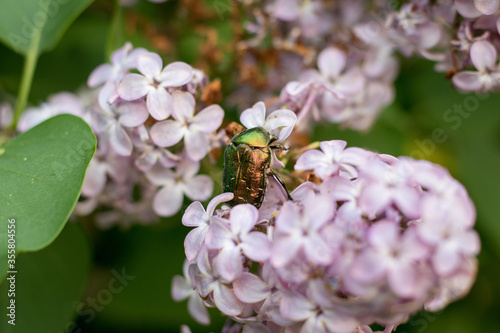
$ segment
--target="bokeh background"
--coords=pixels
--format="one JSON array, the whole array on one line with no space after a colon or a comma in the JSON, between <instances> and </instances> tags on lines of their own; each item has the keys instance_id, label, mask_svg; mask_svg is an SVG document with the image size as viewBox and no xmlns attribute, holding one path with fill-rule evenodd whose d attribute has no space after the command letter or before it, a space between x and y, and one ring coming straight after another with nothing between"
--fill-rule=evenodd
<instances>
[{"instance_id":1,"label":"bokeh background","mask_svg":"<svg viewBox=\"0 0 500 333\"><path fill-rule=\"evenodd\" d=\"M115 332L128 333L179 332L181 323L189 325L194 332L219 332L226 318L216 311L211 311L212 324L208 327L198 325L188 315L186 302L175 303L170 296L172 276L182 274L183 240L189 229L181 225L179 214L151 226L138 225L125 230L115 227L104 231L97 229L90 220L71 221L53 244L39 252L19 255L18 260L18 326L7 328L2 319L1 332ZM435 73L432 64L422 60L401 58L400 74L396 82L396 99L380 116L370 131L363 133L342 129L330 124L317 126L313 135L314 140L344 139L351 146L357 146L397 156L404 155L427 159L447 167L455 178L465 185L477 208L477 227L482 243L477 281L468 296L452 304L439 313L418 313L407 323L398 327L397 332L420 333L448 332L459 333L500 331L500 119L500 95L465 95L455 91L443 73ZM62 91L75 91L84 87L89 74L97 65L108 61L109 52L130 40L135 47L143 47L159 53L166 61L180 60L207 71L211 79L220 78L222 85L222 106L230 118L237 119L238 108L229 106L225 99L239 86L233 71L236 54L233 39L239 28L241 18L230 16L231 2L218 0L194 1L171 0L160 5L140 0L133 8L124 8L117 14L111 1L97 0L71 25L56 48L40 57L29 100L31 104L38 105L51 94ZM24 59L0 44L0 95L4 101L16 96ZM0 285L0 308L5 309L6 283ZM122 281L110 283L124 273L129 277Z\"/></svg>"}]
</instances>

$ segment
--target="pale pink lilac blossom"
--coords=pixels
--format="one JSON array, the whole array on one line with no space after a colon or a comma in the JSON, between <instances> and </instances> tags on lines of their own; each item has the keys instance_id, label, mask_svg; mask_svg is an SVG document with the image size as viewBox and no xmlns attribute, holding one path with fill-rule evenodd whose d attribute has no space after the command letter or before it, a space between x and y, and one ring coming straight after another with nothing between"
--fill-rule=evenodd
<instances>
[{"instance_id":1,"label":"pale pink lilac blossom","mask_svg":"<svg viewBox=\"0 0 500 333\"><path fill-rule=\"evenodd\" d=\"M259 332L275 332L284 327L301 332L370 332L368 325L377 322L388 332L421 309L439 310L452 301L466 294L474 281L480 244L477 234L473 229L475 214L474 207L464 188L441 167L429 162L378 154L358 148L346 148L343 141L321 142L322 152L307 151L296 163L297 170L317 170L323 181L319 184L305 182L292 192L292 200L270 187L263 201L269 204L260 208L265 212L260 215L255 207L244 204L225 208L214 215L213 209L206 213L198 202L187 210L187 216L204 230L196 242L190 241L192 263L199 267L200 275L195 281L199 295L231 318L226 327L237 332L255 329ZM253 242L253 246L262 248L258 259L243 248ZM252 234L260 234L258 242L246 237ZM265 238L270 248L260 244Z\"/></svg>"}]
</instances>

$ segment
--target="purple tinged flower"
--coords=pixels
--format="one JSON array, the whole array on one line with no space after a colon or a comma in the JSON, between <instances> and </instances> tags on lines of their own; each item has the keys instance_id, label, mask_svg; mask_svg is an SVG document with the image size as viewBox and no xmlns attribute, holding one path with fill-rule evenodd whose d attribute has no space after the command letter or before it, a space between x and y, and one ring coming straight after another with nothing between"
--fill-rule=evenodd
<instances>
[{"instance_id":1,"label":"purple tinged flower","mask_svg":"<svg viewBox=\"0 0 500 333\"><path fill-rule=\"evenodd\" d=\"M490 90L499 86L500 82L500 73L497 63L496 65L497 55L496 49L490 42L483 40L478 40L471 45L470 52L470 57L472 62L478 71L463 71L459 72L453 76L453 83L460 89L466 91L480 91L482 92Z\"/></svg>"},{"instance_id":2,"label":"purple tinged flower","mask_svg":"<svg viewBox=\"0 0 500 333\"><path fill-rule=\"evenodd\" d=\"M260 302L270 296L271 292L270 286L260 278L258 276L248 272L243 272L233 283L234 292L237 298L243 302L251 304L252 303Z\"/></svg>"},{"instance_id":3,"label":"purple tinged flower","mask_svg":"<svg viewBox=\"0 0 500 333\"><path fill-rule=\"evenodd\" d=\"M410 219L417 219L421 213L420 208L420 201L422 193L412 182L401 169L397 169L401 164L390 165L382 160L379 156L374 155L368 163L370 167L363 168L359 175L359 181L363 182L359 199L359 203L362 210L372 217L382 213L386 209L390 208L394 204L405 215Z\"/></svg>"},{"instance_id":4,"label":"purple tinged flower","mask_svg":"<svg viewBox=\"0 0 500 333\"><path fill-rule=\"evenodd\" d=\"M123 77L127 71L136 67L136 63L137 57L141 54L149 53L145 48L139 48L133 49L132 44L128 41L123 47L115 51L111 56L111 64L103 64L94 69L90 75L87 82L88 86L92 88L107 82L112 81L118 83Z\"/></svg>"},{"instance_id":5,"label":"purple tinged flower","mask_svg":"<svg viewBox=\"0 0 500 333\"><path fill-rule=\"evenodd\" d=\"M470 199L464 202L463 198L459 197L448 197L444 200L434 195L429 195L425 197L422 208L423 212L421 222L417 224L417 231L420 238L425 242L433 246L435 252L432 258L432 263L435 271L442 276L447 276L454 272L465 258L474 256L478 254L480 250L480 241L476 231L471 229L470 214L467 209L467 203Z\"/></svg>"},{"instance_id":6,"label":"purple tinged flower","mask_svg":"<svg viewBox=\"0 0 500 333\"><path fill-rule=\"evenodd\" d=\"M456 9L458 13L464 17L469 19L474 18L481 16L482 13L476 8L474 0L454 0L454 4Z\"/></svg>"},{"instance_id":7,"label":"purple tinged flower","mask_svg":"<svg viewBox=\"0 0 500 333\"><path fill-rule=\"evenodd\" d=\"M250 108L243 111L240 117L241 123L248 129L256 127L262 127L268 130L271 134L276 135L279 139L274 143L281 143L291 134L297 118L294 112L286 109L280 109L273 112L266 117L266 105L262 102L258 102Z\"/></svg>"},{"instance_id":8,"label":"purple tinged flower","mask_svg":"<svg viewBox=\"0 0 500 333\"><path fill-rule=\"evenodd\" d=\"M187 259L191 261L195 259L204 243L210 222L210 219L214 213L215 209L220 203L229 201L234 197L233 193L222 193L211 200L208 205L206 212L205 210L199 201L193 202L186 210L182 218L182 223L183 225L195 228L189 232L184 241L184 246Z\"/></svg>"},{"instance_id":9,"label":"purple tinged flower","mask_svg":"<svg viewBox=\"0 0 500 333\"><path fill-rule=\"evenodd\" d=\"M284 317L297 321L304 321L300 333L351 333L359 324L357 320L350 316L341 312L334 308L323 307L316 304L309 299L296 292L291 292L284 295L281 301L280 309Z\"/></svg>"},{"instance_id":10,"label":"purple tinged flower","mask_svg":"<svg viewBox=\"0 0 500 333\"><path fill-rule=\"evenodd\" d=\"M352 178L357 176L357 171L356 167L364 163L371 153L356 147L345 149L346 145L346 142L342 140L334 140L330 141L324 141L319 144L322 151L316 150L309 150L300 156L295 165L295 170L313 170L319 177L323 179L343 172Z\"/></svg>"},{"instance_id":11,"label":"purple tinged flower","mask_svg":"<svg viewBox=\"0 0 500 333\"><path fill-rule=\"evenodd\" d=\"M270 245L266 235L264 233L252 230L257 221L258 215L258 211L255 206L248 204L241 204L232 208L228 224L224 219L213 217L208 232L206 236L205 243L208 249L219 249L220 251L214 261L215 266L221 277L228 281L232 281L239 277L243 272L242 253L254 262L262 262L267 260L270 254Z\"/></svg>"},{"instance_id":12,"label":"purple tinged flower","mask_svg":"<svg viewBox=\"0 0 500 333\"><path fill-rule=\"evenodd\" d=\"M66 92L62 92L50 96L47 102L36 108L29 108L25 110L21 116L17 125L17 130L20 132L24 132L46 120L60 114L70 114L81 117L83 114L83 106L78 97L73 94Z\"/></svg>"},{"instance_id":13,"label":"purple tinged flower","mask_svg":"<svg viewBox=\"0 0 500 333\"><path fill-rule=\"evenodd\" d=\"M430 282L421 271L419 263L427 259L430 253L430 249L416 237L415 229L407 229L401 234L400 226L392 221L384 220L377 222L369 228L367 236L369 247L365 248L361 254L355 260L349 272L353 278L364 283L373 283L382 279L387 278L390 287L398 296L403 297L418 298L426 289Z\"/></svg>"},{"instance_id":14,"label":"purple tinged flower","mask_svg":"<svg viewBox=\"0 0 500 333\"><path fill-rule=\"evenodd\" d=\"M141 74L129 74L124 77L118 88L118 94L122 99L130 101L139 99L146 96L147 105L149 112L154 119L161 120L166 118L173 112L173 106L172 97L166 88L182 86L190 81L193 75L193 71L190 66L182 62L175 62L168 65L162 69L162 58L157 54L151 52L146 54L142 54L137 57L137 68Z\"/></svg>"},{"instance_id":15,"label":"purple tinged flower","mask_svg":"<svg viewBox=\"0 0 500 333\"><path fill-rule=\"evenodd\" d=\"M114 151L120 155L125 156L130 156L133 149L133 145L129 135L125 129L140 126L148 119L148 112L146 106L143 101L126 102L118 99L114 103L110 103L111 97L116 92L116 82L110 81L103 87L99 96L99 104L101 109L97 111L97 116L98 120L94 127L95 133L100 133L102 139L108 140Z\"/></svg>"},{"instance_id":16,"label":"purple tinged flower","mask_svg":"<svg viewBox=\"0 0 500 333\"><path fill-rule=\"evenodd\" d=\"M322 237L321 229L326 223L332 219L335 209L332 200L327 197L321 196L310 197L304 202L302 208L290 201L285 202L276 220L276 227L271 258L271 263L275 268L279 268L283 267L292 261L297 254L302 250L307 260L313 263L321 265L326 265L330 263L332 259L331 252L328 245Z\"/></svg>"},{"instance_id":17,"label":"purple tinged flower","mask_svg":"<svg viewBox=\"0 0 500 333\"><path fill-rule=\"evenodd\" d=\"M132 134L131 140L139 153L135 160L136 167L143 172L147 172L153 166L159 161L163 166L168 168L176 166L181 159L180 157L174 154L165 148L159 147L151 141L148 131L144 125L140 125Z\"/></svg>"},{"instance_id":18,"label":"purple tinged flower","mask_svg":"<svg viewBox=\"0 0 500 333\"><path fill-rule=\"evenodd\" d=\"M199 161L208 153L209 143L209 135L220 127L225 113L219 105L211 105L198 112L195 116L194 111L196 103L194 97L189 93L176 91L172 93L173 114L174 120L166 120L155 124L151 129L150 135L153 142L161 147L169 147L174 145L184 138L184 141L187 155L194 161Z\"/></svg>"},{"instance_id":19,"label":"purple tinged flower","mask_svg":"<svg viewBox=\"0 0 500 333\"><path fill-rule=\"evenodd\" d=\"M191 161L188 159L183 159L178 165L174 171L157 164L150 169L146 174L151 183L161 187L156 194L153 201L153 210L160 216L171 216L177 213L181 208L184 198L184 194L189 198L193 200L199 200L203 201L209 198L213 190L213 181L208 175L196 175L199 170L199 163Z\"/></svg>"},{"instance_id":20,"label":"purple tinged flower","mask_svg":"<svg viewBox=\"0 0 500 333\"><path fill-rule=\"evenodd\" d=\"M176 301L181 301L188 298L188 311L193 318L198 322L207 326L210 322L209 315L203 300L198 294L195 283L195 276L198 271L198 267L195 263L191 263L187 260L184 260L183 269L184 276L177 275L173 277L171 290L172 294L172 298Z\"/></svg>"},{"instance_id":21,"label":"purple tinged flower","mask_svg":"<svg viewBox=\"0 0 500 333\"><path fill-rule=\"evenodd\" d=\"M13 119L13 115L14 113L11 105L7 103L3 103L1 104L0 105L0 129L4 129L9 127L12 123Z\"/></svg>"},{"instance_id":22,"label":"purple tinged flower","mask_svg":"<svg viewBox=\"0 0 500 333\"><path fill-rule=\"evenodd\" d=\"M200 296L205 299L211 295L216 306L220 311L229 316L237 316L244 310L242 305L228 285L218 274L213 268L210 263L208 252L206 248L201 248L197 262L199 270L195 277L195 283Z\"/></svg>"}]
</instances>

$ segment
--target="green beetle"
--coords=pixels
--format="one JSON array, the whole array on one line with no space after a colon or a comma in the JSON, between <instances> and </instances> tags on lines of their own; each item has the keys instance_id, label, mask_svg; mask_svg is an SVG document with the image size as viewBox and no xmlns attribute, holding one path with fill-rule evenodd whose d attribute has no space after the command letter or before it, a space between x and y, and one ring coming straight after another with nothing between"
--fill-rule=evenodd
<instances>
[{"instance_id":1,"label":"green beetle","mask_svg":"<svg viewBox=\"0 0 500 333\"><path fill-rule=\"evenodd\" d=\"M231 206L242 203L249 203L258 208L262 205L269 175L273 176L284 188L289 199L292 199L286 188L282 179L271 170L272 149L278 149L283 147L276 145L271 145L279 138L271 135L267 130L262 127L255 127L244 131L234 136L225 151L224 156L223 183L223 192L230 192L234 193L234 197L232 201L228 202Z\"/></svg>"}]
</instances>

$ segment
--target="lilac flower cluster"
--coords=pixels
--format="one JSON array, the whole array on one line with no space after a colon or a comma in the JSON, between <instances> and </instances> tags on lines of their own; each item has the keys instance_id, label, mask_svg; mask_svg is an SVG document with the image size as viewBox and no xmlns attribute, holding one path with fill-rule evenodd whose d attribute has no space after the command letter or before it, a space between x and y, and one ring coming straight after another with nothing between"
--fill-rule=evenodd
<instances>
[{"instance_id":1,"label":"lilac flower cluster","mask_svg":"<svg viewBox=\"0 0 500 333\"><path fill-rule=\"evenodd\" d=\"M215 132L222 123L224 112L219 105L205 105L196 102L208 80L203 73L182 62L174 62L164 67L159 55L140 48L133 49L129 42L124 47L113 53L110 64L102 64L93 71L88 80L88 86L92 88L76 95L64 92L52 96L39 107L26 110L18 124L18 131L23 132L46 119L61 113L69 113L82 117L92 128L98 139L98 147L94 158L90 164L82 191L82 197L74 212L79 215L88 215L100 207L96 220L102 226L106 227L115 223L128 224L134 222L149 223L155 221L158 216L172 216L180 210L185 196L193 200L206 200L212 195L213 181L208 175L199 175L200 162L222 139Z\"/></svg>"},{"instance_id":2,"label":"lilac flower cluster","mask_svg":"<svg viewBox=\"0 0 500 333\"><path fill-rule=\"evenodd\" d=\"M270 91L281 90L279 101L275 103L277 107L285 106L299 115L299 128L306 129L309 121L327 121L359 130L367 130L381 111L394 100L394 80L398 71L398 63L395 57L396 52L409 56L419 56L436 62L435 70L447 72L456 88L465 92L475 91L481 93L498 89L500 85L500 74L497 58L500 45L500 1L455 0L437 1L419 0L405 1L397 8L394 2L356 0L352 1L294 0L243 1L252 21L247 27L250 37L239 44L242 49L249 50L241 62L247 66L259 60L253 55L267 37L271 38L273 50L278 54L278 65L268 66L267 81L262 95L267 96Z\"/></svg>"},{"instance_id":3,"label":"lilac flower cluster","mask_svg":"<svg viewBox=\"0 0 500 333\"><path fill-rule=\"evenodd\" d=\"M249 204L215 207L234 198L232 193L224 193L213 198L206 209L197 201L187 208L182 220L184 225L195 228L188 233L184 243L187 260L184 265L184 276L175 276L171 291L175 300L189 299L188 310L199 323L210 323L206 307L215 307L232 319L225 328L232 332L281 332L284 326L291 332L372 332L368 325L375 323L385 326L387 333L418 310L437 311L468 292L475 278L477 267L476 257L480 248L479 238L473 227L475 220L475 209L465 189L444 168L426 161L380 154L354 147L346 148L346 141L334 140L319 143L321 150L308 150L296 160L295 171L308 170L316 175L317 182L304 182L291 193L293 200L289 200L278 182L270 178L263 205L259 209Z\"/></svg>"}]
</instances>

